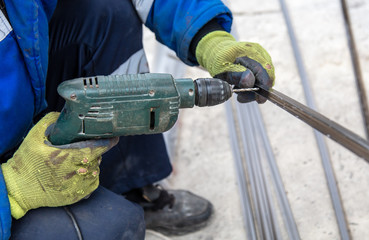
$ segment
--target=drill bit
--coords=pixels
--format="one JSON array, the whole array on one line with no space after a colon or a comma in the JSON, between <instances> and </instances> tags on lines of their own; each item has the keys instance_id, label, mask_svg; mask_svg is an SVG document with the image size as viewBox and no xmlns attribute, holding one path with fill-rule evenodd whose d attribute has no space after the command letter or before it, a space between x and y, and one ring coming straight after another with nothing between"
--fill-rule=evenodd
<instances>
[{"instance_id":1,"label":"drill bit","mask_svg":"<svg viewBox=\"0 0 369 240\"><path fill-rule=\"evenodd\" d=\"M233 89L233 92L235 93L246 92L253 91L257 91L260 89L256 87L257 88L247 88Z\"/></svg>"}]
</instances>

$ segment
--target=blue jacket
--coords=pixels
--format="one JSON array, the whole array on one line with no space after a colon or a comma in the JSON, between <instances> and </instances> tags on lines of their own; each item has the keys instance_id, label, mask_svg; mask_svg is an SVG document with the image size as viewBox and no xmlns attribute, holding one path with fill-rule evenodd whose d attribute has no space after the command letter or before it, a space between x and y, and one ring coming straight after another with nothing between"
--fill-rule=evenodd
<instances>
[{"instance_id":1,"label":"blue jacket","mask_svg":"<svg viewBox=\"0 0 369 240\"><path fill-rule=\"evenodd\" d=\"M31 127L33 117L46 107L45 94L45 81L48 63L48 23L56 6L57 0L4 0L10 21L10 25L0 11L0 124L0 156L16 146L21 142ZM219 0L210 1L204 0L179 0L175 1L157 0L132 0L143 23L153 31L159 41L175 51L178 57L188 65L198 65L195 57L190 55L189 50L191 40L200 28L209 21L215 18L226 30L230 31L232 17L228 8ZM0 239L8 239L10 235L11 217L9 203L7 196L6 186L0 168Z\"/></svg>"}]
</instances>

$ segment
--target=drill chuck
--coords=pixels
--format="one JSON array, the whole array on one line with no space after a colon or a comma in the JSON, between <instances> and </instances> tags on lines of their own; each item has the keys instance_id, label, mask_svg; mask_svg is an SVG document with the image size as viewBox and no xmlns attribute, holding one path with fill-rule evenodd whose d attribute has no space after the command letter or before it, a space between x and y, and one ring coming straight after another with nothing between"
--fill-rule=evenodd
<instances>
[{"instance_id":1,"label":"drill chuck","mask_svg":"<svg viewBox=\"0 0 369 240\"><path fill-rule=\"evenodd\" d=\"M232 90L231 86L226 82L219 79L211 78L203 78L194 80L195 86L195 105L200 107L207 106L212 106L223 103L229 99L232 95Z\"/></svg>"}]
</instances>

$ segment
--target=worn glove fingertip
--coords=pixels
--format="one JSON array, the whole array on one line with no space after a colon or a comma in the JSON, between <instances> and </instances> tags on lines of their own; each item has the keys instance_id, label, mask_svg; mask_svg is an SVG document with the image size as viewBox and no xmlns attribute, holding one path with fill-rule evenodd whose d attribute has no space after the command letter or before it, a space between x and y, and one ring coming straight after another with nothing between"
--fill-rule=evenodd
<instances>
[{"instance_id":1,"label":"worn glove fingertip","mask_svg":"<svg viewBox=\"0 0 369 240\"><path fill-rule=\"evenodd\" d=\"M256 95L256 99L255 99L258 104L262 104L266 102L268 100L264 97L259 95Z\"/></svg>"},{"instance_id":2,"label":"worn glove fingertip","mask_svg":"<svg viewBox=\"0 0 369 240\"><path fill-rule=\"evenodd\" d=\"M251 70L248 69L242 73L240 80L238 84L238 87L243 88L250 88L254 86L255 84L255 80L256 80L254 75Z\"/></svg>"},{"instance_id":3,"label":"worn glove fingertip","mask_svg":"<svg viewBox=\"0 0 369 240\"><path fill-rule=\"evenodd\" d=\"M237 101L241 103L246 103L251 102L255 100L255 96L256 94L252 92L246 92L244 93L239 93L237 96Z\"/></svg>"},{"instance_id":4,"label":"worn glove fingertip","mask_svg":"<svg viewBox=\"0 0 369 240\"><path fill-rule=\"evenodd\" d=\"M12 217L16 219L20 219L22 217L26 214L28 210L24 210L12 196L8 195L8 197L10 205L11 213Z\"/></svg>"}]
</instances>

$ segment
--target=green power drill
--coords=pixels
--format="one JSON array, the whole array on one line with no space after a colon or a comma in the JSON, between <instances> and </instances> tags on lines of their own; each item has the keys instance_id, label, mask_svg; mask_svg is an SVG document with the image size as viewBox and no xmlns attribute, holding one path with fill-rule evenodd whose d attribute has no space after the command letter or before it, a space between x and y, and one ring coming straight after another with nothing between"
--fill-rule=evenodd
<instances>
[{"instance_id":1,"label":"green power drill","mask_svg":"<svg viewBox=\"0 0 369 240\"><path fill-rule=\"evenodd\" d=\"M65 99L66 103L56 123L50 133L49 140L55 145L61 145L83 140L97 138L109 138L115 136L161 133L170 129L177 120L180 108L191 108L195 105L200 107L216 105L224 102L232 96L232 87L226 82L218 79L206 78L194 80L187 78L175 79L169 74L158 74L151 73L147 74L117 75L79 78L63 82L58 87L58 93Z\"/></svg>"}]
</instances>

